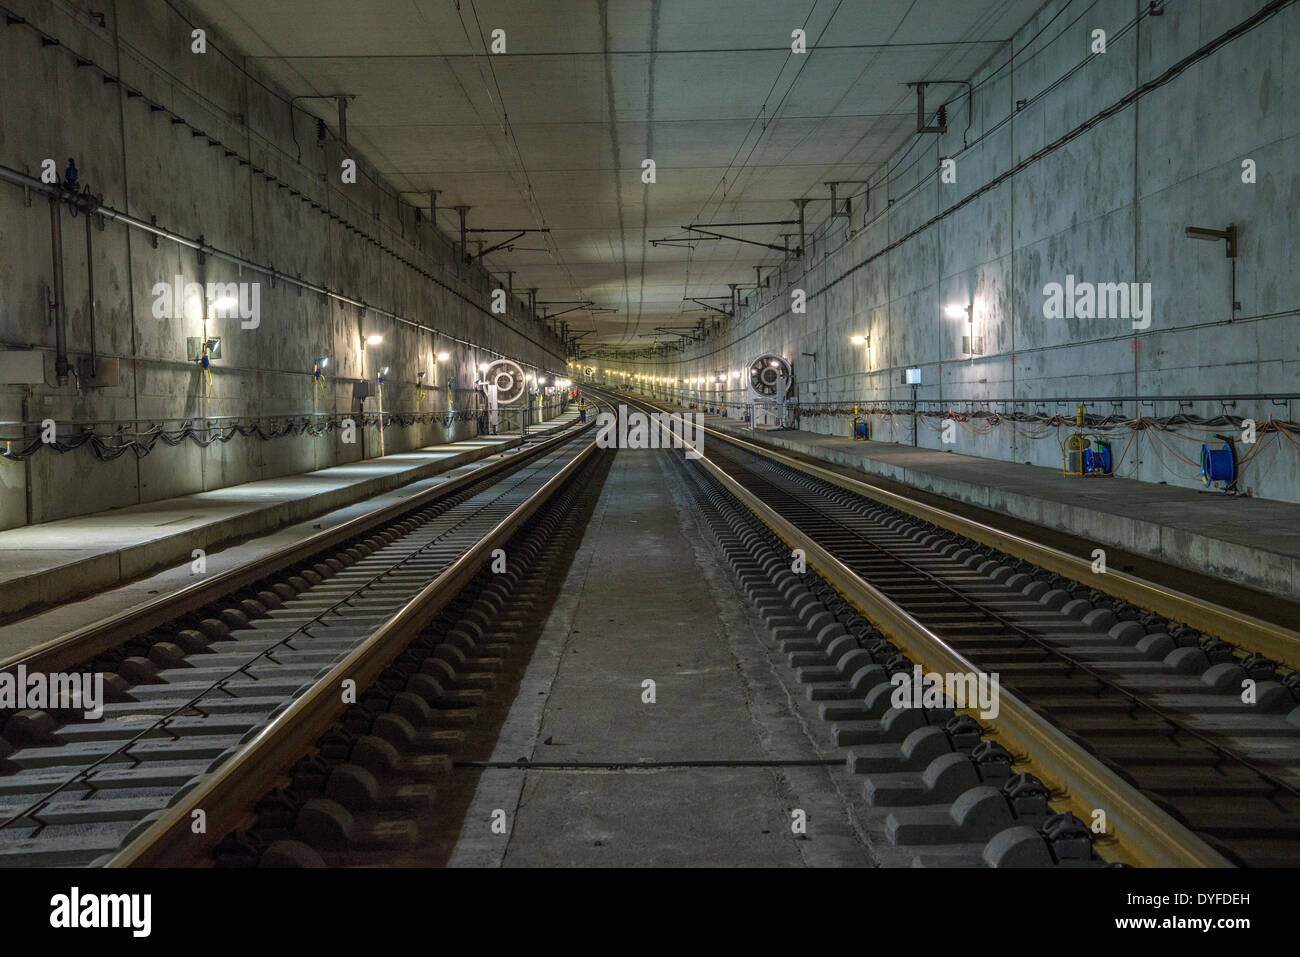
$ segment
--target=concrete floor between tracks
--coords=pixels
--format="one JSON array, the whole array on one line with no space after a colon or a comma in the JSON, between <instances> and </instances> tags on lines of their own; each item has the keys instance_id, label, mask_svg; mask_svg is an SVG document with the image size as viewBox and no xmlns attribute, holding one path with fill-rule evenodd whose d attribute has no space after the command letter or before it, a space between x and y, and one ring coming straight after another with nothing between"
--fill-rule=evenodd
<instances>
[{"instance_id":1,"label":"concrete floor between tracks","mask_svg":"<svg viewBox=\"0 0 1300 957\"><path fill-rule=\"evenodd\" d=\"M191 550L207 549L205 574L214 574L245 563L373 509L403 499L459 475L474 463L518 445L519 436L482 436L301 474L253 482L116 510L0 532L0 615L10 620L0 628L0 661L52 638L195 582ZM531 429L530 434L548 434L574 423L578 413L571 411Z\"/></svg>"},{"instance_id":2,"label":"concrete floor between tracks","mask_svg":"<svg viewBox=\"0 0 1300 957\"><path fill-rule=\"evenodd\" d=\"M564 768L491 767L481 773L449 862L453 866L869 866L877 862L856 833L841 793L862 787L844 772L843 752L821 753L808 735L778 674L779 657L718 554L702 535L672 451L619 451L495 746L492 763L568 763ZM791 826L796 809L807 815L807 833L797 836ZM505 834L491 828L497 811L504 813ZM654 681L654 704L646 701L645 681Z\"/></svg>"},{"instance_id":3,"label":"concrete floor between tracks","mask_svg":"<svg viewBox=\"0 0 1300 957\"><path fill-rule=\"evenodd\" d=\"M857 471L958 502L966 503L1049 529L1055 529L1136 555L1263 591L1293 602L1300 601L1300 504L1232 496L1115 477L1097 478L1066 477L1057 469L997 461L956 453L794 430L751 432L746 424L708 414L707 427Z\"/></svg>"}]
</instances>

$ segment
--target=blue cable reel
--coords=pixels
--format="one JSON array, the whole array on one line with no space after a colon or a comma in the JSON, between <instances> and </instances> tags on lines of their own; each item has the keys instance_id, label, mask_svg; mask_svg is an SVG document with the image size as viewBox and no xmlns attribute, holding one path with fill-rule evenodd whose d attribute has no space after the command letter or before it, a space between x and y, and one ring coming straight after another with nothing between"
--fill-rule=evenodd
<instances>
[{"instance_id":1,"label":"blue cable reel","mask_svg":"<svg viewBox=\"0 0 1300 957\"><path fill-rule=\"evenodd\" d=\"M1110 475L1112 466L1112 459L1110 447L1100 443L1095 446L1085 449L1083 462L1085 474L1093 474Z\"/></svg>"},{"instance_id":2,"label":"blue cable reel","mask_svg":"<svg viewBox=\"0 0 1300 957\"><path fill-rule=\"evenodd\" d=\"M1236 461L1235 450L1230 442L1225 441L1223 448L1214 450L1204 443L1201 452L1201 478L1204 485L1209 486L1214 483L1223 482L1228 489L1236 483Z\"/></svg>"}]
</instances>

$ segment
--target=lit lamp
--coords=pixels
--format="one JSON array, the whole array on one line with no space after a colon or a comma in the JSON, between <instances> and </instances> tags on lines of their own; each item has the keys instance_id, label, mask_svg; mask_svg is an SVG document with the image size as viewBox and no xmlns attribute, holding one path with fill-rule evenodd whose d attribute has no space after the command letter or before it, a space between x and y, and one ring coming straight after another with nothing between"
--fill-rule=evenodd
<instances>
[{"instance_id":1,"label":"lit lamp","mask_svg":"<svg viewBox=\"0 0 1300 957\"><path fill-rule=\"evenodd\" d=\"M312 373L314 384L312 391L313 397L313 413L318 412L318 397L325 392L325 372L329 361L328 357L322 356L316 360Z\"/></svg>"},{"instance_id":2,"label":"lit lamp","mask_svg":"<svg viewBox=\"0 0 1300 957\"><path fill-rule=\"evenodd\" d=\"M944 313L951 318L965 318L967 322L967 334L963 336L962 347L963 354L970 356L983 354L983 346L982 337L976 337L973 328L973 311L974 307L973 302L965 305L957 304L950 304L944 308Z\"/></svg>"}]
</instances>

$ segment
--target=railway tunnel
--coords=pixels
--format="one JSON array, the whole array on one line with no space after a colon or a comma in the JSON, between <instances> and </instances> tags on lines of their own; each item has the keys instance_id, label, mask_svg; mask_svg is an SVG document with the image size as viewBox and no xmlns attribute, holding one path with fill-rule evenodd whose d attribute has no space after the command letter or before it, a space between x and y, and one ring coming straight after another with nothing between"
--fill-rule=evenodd
<instances>
[{"instance_id":1,"label":"railway tunnel","mask_svg":"<svg viewBox=\"0 0 1300 957\"><path fill-rule=\"evenodd\" d=\"M861 869L858 886L904 909L921 872L959 868L1044 903L1067 885L1104 927L1251 928L1271 870L1300 865L1300 279L1294 241L1300 221L1300 7L1292 0L554 0L133 0L0 0L0 865L39 900L39 925L105 927L86 869L169 868L168 879L129 885L160 896L266 874L478 868Z\"/></svg>"}]
</instances>

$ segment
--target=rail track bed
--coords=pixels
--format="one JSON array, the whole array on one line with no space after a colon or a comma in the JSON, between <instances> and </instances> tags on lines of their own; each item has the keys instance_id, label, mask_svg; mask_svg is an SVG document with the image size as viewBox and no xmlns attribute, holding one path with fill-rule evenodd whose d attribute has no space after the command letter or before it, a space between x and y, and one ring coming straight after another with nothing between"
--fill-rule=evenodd
<instances>
[{"instance_id":1,"label":"rail track bed","mask_svg":"<svg viewBox=\"0 0 1300 957\"><path fill-rule=\"evenodd\" d=\"M1274 660L1107 593L1105 573L1088 582L1041 567L720 436L697 462L670 450L704 523L772 640L773 662L786 686L807 691L793 706L850 805L849 815L886 865L1101 867L1108 863L1276 866L1300 861L1300 679ZM604 473L588 427L539 446L336 536L317 552L294 551L280 568L246 573L240 587L197 608L181 600L170 618L154 606L114 624L115 644L92 630L72 671L104 675L107 701L101 721L57 710L0 713L0 866L166 864L235 866L445 863L474 792L475 769L489 754ZM896 678L923 671L999 677L1002 715L951 701L897 704ZM32 661L68 660L80 645L70 639ZM196 813L212 814L212 829L192 838L188 823ZM806 568L792 549L807 549Z\"/></svg>"},{"instance_id":2,"label":"rail track bed","mask_svg":"<svg viewBox=\"0 0 1300 957\"><path fill-rule=\"evenodd\" d=\"M415 509L207 607L186 613L99 653L72 671L105 673L106 703L102 720L85 720L72 711L11 712L3 716L0 761L0 866L74 866L104 863L156 824L161 813L228 764L293 704L388 624L418 596L550 484L591 444L581 433L543 444L534 454L520 453L507 465ZM428 675L422 686L434 706L455 707L472 693Z\"/></svg>"},{"instance_id":3,"label":"rail track bed","mask_svg":"<svg viewBox=\"0 0 1300 957\"><path fill-rule=\"evenodd\" d=\"M899 608L905 616L979 671L1000 676L1000 685L1233 864L1255 866L1294 865L1300 858L1300 676L1272 660L1107 594L1105 573L1084 584L852 492L720 436L705 447L706 461ZM800 666L837 745L854 748L875 740L880 720L890 709L887 695L867 695L882 673L854 674L863 661L874 661L886 676L913 669L914 661L888 641L882 648L875 634L827 649L826 642L791 642L791 663ZM867 800L877 804L903 799L886 788L867 789ZM872 648L876 655L840 661L847 648ZM908 765L914 775L926 767L913 758ZM840 598L841 617L854 611ZM941 724L947 715L940 711L930 721Z\"/></svg>"},{"instance_id":4,"label":"rail track bed","mask_svg":"<svg viewBox=\"0 0 1300 957\"><path fill-rule=\"evenodd\" d=\"M598 496L614 453L606 452L581 471L517 533L504 548L510 558L506 569L484 568L381 674L252 806L248 824L228 834L212 849L210 862L217 867L288 866L424 866L445 864L451 855L479 779L477 763L488 759L585 525ZM440 686L454 691L451 697L436 694Z\"/></svg>"},{"instance_id":5,"label":"rail track bed","mask_svg":"<svg viewBox=\"0 0 1300 957\"><path fill-rule=\"evenodd\" d=\"M1112 599L1104 593L1104 575L1096 587L1069 581L988 549L980 549L954 535L734 447L714 444L708 455L736 479L986 673L998 673L1003 684L1227 856L1241 864L1260 866L1294 864L1300 857L1300 729L1286 718L1296 707L1296 673L1280 674L1275 662L1241 652L1225 642ZM846 703L824 709L838 719L837 739L850 744L859 707ZM1244 681L1254 682L1255 703L1242 702Z\"/></svg>"}]
</instances>

